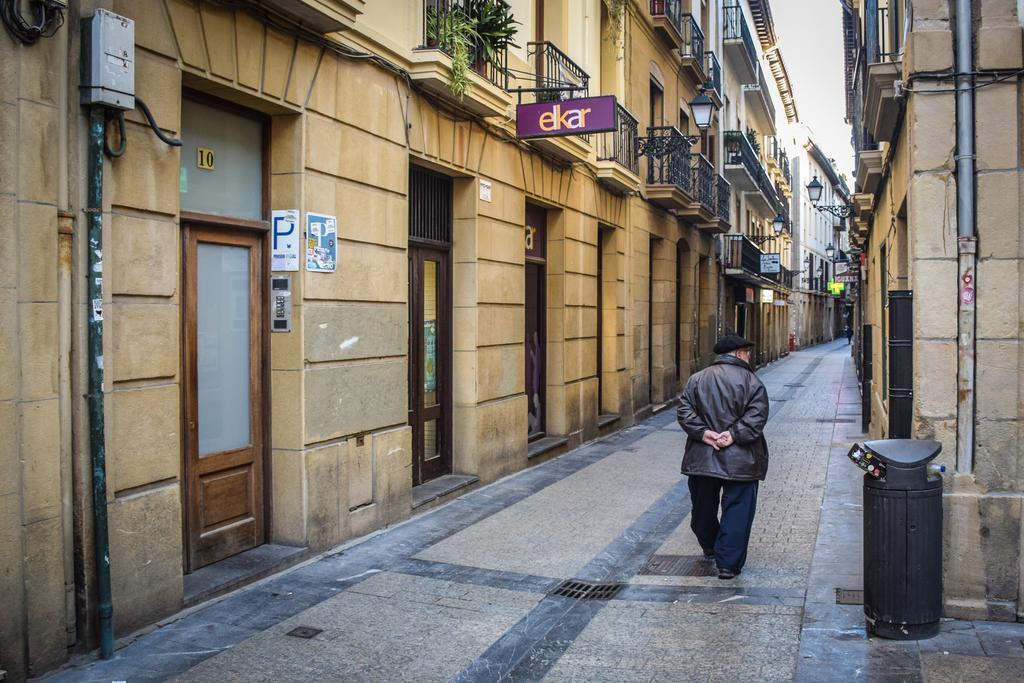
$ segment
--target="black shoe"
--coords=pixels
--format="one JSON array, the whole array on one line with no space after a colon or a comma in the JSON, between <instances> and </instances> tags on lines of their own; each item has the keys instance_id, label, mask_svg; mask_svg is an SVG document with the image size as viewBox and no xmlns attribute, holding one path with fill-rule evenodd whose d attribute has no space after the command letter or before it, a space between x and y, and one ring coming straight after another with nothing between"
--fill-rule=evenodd
<instances>
[{"instance_id":1,"label":"black shoe","mask_svg":"<svg viewBox=\"0 0 1024 683\"><path fill-rule=\"evenodd\" d=\"M723 568L718 568L718 578L726 580L735 578L739 573L739 571L734 571L729 569Z\"/></svg>"},{"instance_id":2,"label":"black shoe","mask_svg":"<svg viewBox=\"0 0 1024 683\"><path fill-rule=\"evenodd\" d=\"M715 550L711 549L702 548L704 557L707 558L713 558L715 555Z\"/></svg>"}]
</instances>

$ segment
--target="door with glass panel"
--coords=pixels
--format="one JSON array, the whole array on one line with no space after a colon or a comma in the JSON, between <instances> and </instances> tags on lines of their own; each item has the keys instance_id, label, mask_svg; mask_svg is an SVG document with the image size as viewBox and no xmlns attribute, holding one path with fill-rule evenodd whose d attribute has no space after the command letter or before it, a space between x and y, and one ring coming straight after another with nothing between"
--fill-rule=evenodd
<instances>
[{"instance_id":1,"label":"door with glass panel","mask_svg":"<svg viewBox=\"0 0 1024 683\"><path fill-rule=\"evenodd\" d=\"M410 246L410 402L409 417L413 432L413 486L451 472L450 403L450 350L449 255L447 251L423 246Z\"/></svg>"},{"instance_id":2,"label":"door with glass panel","mask_svg":"<svg viewBox=\"0 0 1024 683\"><path fill-rule=\"evenodd\" d=\"M264 427L263 423L262 358L264 306L261 284L264 278L262 236L241 231L185 226L184 367L183 385L186 435L185 472L185 505L188 569L193 570L263 543L265 535L263 483Z\"/></svg>"}]
</instances>

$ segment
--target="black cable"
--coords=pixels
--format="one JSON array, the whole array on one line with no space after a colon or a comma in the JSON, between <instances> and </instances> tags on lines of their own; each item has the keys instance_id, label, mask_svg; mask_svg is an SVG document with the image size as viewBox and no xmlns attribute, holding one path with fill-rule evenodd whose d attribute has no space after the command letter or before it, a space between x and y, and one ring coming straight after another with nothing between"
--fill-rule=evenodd
<instances>
[{"instance_id":1,"label":"black cable","mask_svg":"<svg viewBox=\"0 0 1024 683\"><path fill-rule=\"evenodd\" d=\"M117 158L123 156L126 150L127 142L125 130L125 115L123 110L118 110L112 111L108 110L106 113L106 119L105 123L112 119L116 120L118 127L118 132L120 143L116 150L112 150L109 145L109 138L106 132L106 125L104 133L104 151L106 155L111 158Z\"/></svg>"},{"instance_id":2,"label":"black cable","mask_svg":"<svg viewBox=\"0 0 1024 683\"><path fill-rule=\"evenodd\" d=\"M160 140L169 146L178 147L182 146L182 140L175 138L171 138L167 136L161 131L148 107L142 99L136 95L135 98L136 107L141 111L147 120L150 127Z\"/></svg>"},{"instance_id":3,"label":"black cable","mask_svg":"<svg viewBox=\"0 0 1024 683\"><path fill-rule=\"evenodd\" d=\"M35 23L29 23L21 13L21 0L0 0L0 19L4 24L10 34L25 45L34 44L41 37L49 38L56 34L64 22L63 10L53 6L42 0L34 0L35 14Z\"/></svg>"}]
</instances>

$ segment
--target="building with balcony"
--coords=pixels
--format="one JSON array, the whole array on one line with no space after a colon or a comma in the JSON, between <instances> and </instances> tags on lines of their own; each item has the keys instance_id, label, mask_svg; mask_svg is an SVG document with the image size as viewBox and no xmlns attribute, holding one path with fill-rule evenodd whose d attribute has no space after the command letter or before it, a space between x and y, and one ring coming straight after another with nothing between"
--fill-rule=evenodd
<instances>
[{"instance_id":1,"label":"building with balcony","mask_svg":"<svg viewBox=\"0 0 1024 683\"><path fill-rule=\"evenodd\" d=\"M105 473L98 499L108 522L113 632L119 636L358 535L379 529L668 407L691 373L709 364L720 329L720 237L752 209L767 215L781 198L761 156L737 189L725 145L726 100L751 107L731 78L717 5L663 0L608 5L600 0L242 0L226 3L197 0L106 2L135 32L136 97L150 112L105 110L62 106L79 98L81 4L74 3L54 35L19 47L2 32L3 73L26 87L3 108L0 138L16 186L0 200L2 244L25 244L6 272L0 306L17 325L0 332L0 350L10 362L0 374L0 472L15 472L0 493L0 537L32 552L0 553L0 592L14 617L0 620L0 665L13 680L42 673L76 651L95 646L104 631L93 542L92 472ZM614 125L586 134L517 138L517 106L566 103L585 96L614 96ZM688 106L703 92L719 108L702 130ZM784 293L792 286L784 265L757 280L765 291ZM100 447L106 462L94 471L90 454Z\"/></svg>"},{"instance_id":2,"label":"building with balcony","mask_svg":"<svg viewBox=\"0 0 1024 683\"><path fill-rule=\"evenodd\" d=\"M790 316L789 311L791 289L779 272L760 273L760 251L769 257L764 261L774 270L776 257L782 268L789 269L792 259L789 165L788 156L775 143L782 112L790 123L796 120L796 109L787 105L784 95L791 96L791 88L784 68L775 71L768 56L771 52L781 64L781 55L774 43L774 26L769 2L727 0L722 9L722 29L724 86L722 115L723 176L731 184L729 245L748 255L748 259L731 262L725 273L722 320L724 328L746 336L756 342L757 363L768 363L788 353ZM777 235L774 227L777 222L784 228Z\"/></svg>"},{"instance_id":3,"label":"building with balcony","mask_svg":"<svg viewBox=\"0 0 1024 683\"><path fill-rule=\"evenodd\" d=\"M848 235L848 219L840 216L850 208L849 192L845 180L836 169L835 164L804 131L794 146L801 153L792 159L793 189L793 271L799 271L791 307L791 331L796 349L832 340L842 335L848 324L853 326L852 311L844 303L847 294L857 286L847 282L842 294L832 294L828 286L839 272L860 272L855 255L850 253ZM818 202L812 202L806 186L816 178L823 187Z\"/></svg>"},{"instance_id":4,"label":"building with balcony","mask_svg":"<svg viewBox=\"0 0 1024 683\"><path fill-rule=\"evenodd\" d=\"M856 348L866 426L873 438L917 438L939 440L948 474L944 477L944 611L948 617L1018 621L1024 618L1024 547L1021 535L1024 482L1019 475L1024 456L1024 352L1020 303L1024 285L1024 259L1020 248L1024 227L1020 188L1024 182L1020 153L1024 51L1020 2L870 1L844 3L848 118L853 128L856 174L850 242L863 251L860 295L854 308L859 339Z\"/></svg>"}]
</instances>

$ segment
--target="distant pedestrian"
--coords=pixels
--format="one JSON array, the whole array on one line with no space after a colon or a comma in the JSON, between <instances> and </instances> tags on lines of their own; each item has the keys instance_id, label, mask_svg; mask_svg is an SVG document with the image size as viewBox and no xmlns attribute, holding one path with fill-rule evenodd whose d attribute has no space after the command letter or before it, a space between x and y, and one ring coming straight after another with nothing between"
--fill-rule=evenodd
<instances>
[{"instance_id":1,"label":"distant pedestrian","mask_svg":"<svg viewBox=\"0 0 1024 683\"><path fill-rule=\"evenodd\" d=\"M681 397L676 417L688 436L680 472L687 475L692 504L691 525L706 557L715 557L719 579L732 579L741 572L745 562L752 524L754 519L759 481L765 479L768 463L768 449L763 433L769 414L769 402L766 389L750 365L752 342L734 334L728 334L714 346L714 352L719 355L712 365L690 377Z\"/></svg>"},{"instance_id":2,"label":"distant pedestrian","mask_svg":"<svg viewBox=\"0 0 1024 683\"><path fill-rule=\"evenodd\" d=\"M851 345L852 343L853 332L852 328L848 325L845 330L845 334L848 341L848 345Z\"/></svg>"}]
</instances>

